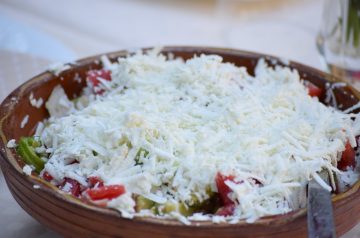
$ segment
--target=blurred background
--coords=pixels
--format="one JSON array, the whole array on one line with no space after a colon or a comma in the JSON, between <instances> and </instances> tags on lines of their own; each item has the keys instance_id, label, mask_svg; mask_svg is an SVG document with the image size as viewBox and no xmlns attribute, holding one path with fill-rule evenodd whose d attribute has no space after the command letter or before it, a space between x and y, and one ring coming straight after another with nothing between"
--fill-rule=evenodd
<instances>
[{"instance_id":1,"label":"blurred background","mask_svg":"<svg viewBox=\"0 0 360 238\"><path fill-rule=\"evenodd\" d=\"M100 1L90 0L55 1L38 0L34 1L14 0L2 0L0 4L1 23L0 48L34 55L49 60L68 60L124 48L139 47L154 45L203 45L232 47L278 55L320 66L314 44L314 40L319 28L323 4L323 0L249 0L245 1L233 0L150 0L104 0Z\"/></svg>"},{"instance_id":2,"label":"blurred background","mask_svg":"<svg viewBox=\"0 0 360 238\"><path fill-rule=\"evenodd\" d=\"M271 54L299 61L318 68L322 67L320 58L316 49L315 40L320 25L323 5L324 0L166 0L69 0L59 1L35 0L31 1L21 0L1 0L0 5L0 73L0 100L4 98L10 90L18 86L21 82L42 71L52 62L66 62L96 54L128 48L135 48L147 46L176 45L195 45L237 48Z\"/></svg>"},{"instance_id":3,"label":"blurred background","mask_svg":"<svg viewBox=\"0 0 360 238\"><path fill-rule=\"evenodd\" d=\"M297 61L325 71L326 67L315 43L322 24L322 16L325 0L130 0L64 0L60 1L32 0L1 0L0 5L0 102L15 88L33 76L47 69L50 64L56 62L67 62L88 56L117 50L150 46L181 45L209 46L234 48L270 54ZM1 237L54 237L58 236L38 223L20 209L9 193L0 173L0 227L2 227ZM360 237L359 226L343 237Z\"/></svg>"}]
</instances>

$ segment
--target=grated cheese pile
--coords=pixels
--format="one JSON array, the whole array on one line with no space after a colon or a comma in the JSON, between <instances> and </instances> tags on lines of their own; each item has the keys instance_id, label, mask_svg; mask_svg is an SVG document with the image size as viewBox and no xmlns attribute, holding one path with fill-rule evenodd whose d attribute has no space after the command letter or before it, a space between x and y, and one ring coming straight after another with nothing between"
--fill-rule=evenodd
<instances>
[{"instance_id":1,"label":"grated cheese pile","mask_svg":"<svg viewBox=\"0 0 360 238\"><path fill-rule=\"evenodd\" d=\"M347 114L322 104L315 98L310 97L298 73L286 67L269 68L264 60L260 60L256 68L256 76L249 75L244 67L237 67L229 63L224 63L219 55L202 55L186 61L168 59L154 51L146 54L137 54L121 59L112 64L103 57L103 66L112 71L112 81L101 80L100 87L106 92L96 96L86 93L75 103L69 100L60 87L54 90L55 99L49 100L46 105L51 114L50 118L38 127L37 133L51 154L44 168L59 182L65 177L72 178L87 186L86 178L90 176L100 176L106 184L125 184L127 193L109 202L108 206L120 210L124 216L149 215L146 211L136 214L132 194L141 195L161 205L169 201L181 201L190 204L194 195L201 201L208 198L207 187L216 192L215 177L218 172L235 176L234 182L225 181L233 192L229 197L240 202L232 216L226 218L213 215L195 214L187 219L176 213L169 214L186 223L190 220L237 221L244 218L250 223L263 216L286 213L294 209L305 206L305 186L313 177L327 189L332 189L315 174L323 168L340 174L336 164L347 140L356 147L355 135L359 134L360 125L357 115ZM80 163L71 163L75 159Z\"/></svg>"}]
</instances>

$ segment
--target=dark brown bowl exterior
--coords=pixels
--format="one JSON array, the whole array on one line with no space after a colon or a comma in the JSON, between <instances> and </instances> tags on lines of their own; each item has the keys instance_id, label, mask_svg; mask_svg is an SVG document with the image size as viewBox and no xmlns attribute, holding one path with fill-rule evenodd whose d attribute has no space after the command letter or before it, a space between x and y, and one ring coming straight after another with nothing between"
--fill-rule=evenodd
<instances>
[{"instance_id":1,"label":"dark brown bowl exterior","mask_svg":"<svg viewBox=\"0 0 360 238\"><path fill-rule=\"evenodd\" d=\"M175 220L166 220L150 218L136 218L132 220L122 218L118 212L112 210L85 204L68 195L62 194L53 186L35 176L27 176L22 171L23 163L12 149L8 149L6 145L9 140L32 134L37 123L49 116L43 104L40 109L30 106L29 97L31 91L36 98L42 97L46 101L55 85L61 84L70 98L76 97L81 91L85 84L85 75L87 70L101 68L99 61L100 55L75 62L70 69L63 72L58 76L45 72L33 78L18 88L9 95L0 106L0 164L8 186L12 194L21 207L41 223L67 237L191 237L307 237L306 208L283 215L265 217L252 224L241 221L237 224L213 224L209 222L195 222L187 226ZM279 60L275 57L236 50L204 47L165 47L162 51L184 59L192 58L195 54L217 54L222 56L224 61L247 67L249 73L253 73L257 60L263 57L270 63ZM346 192L333 197L334 212L337 234L343 234L357 224L360 220L360 182L357 182L351 189ZM298 70L302 78L307 80L324 89L327 83L338 82L339 80L329 75L312 68L291 61L289 66ZM344 109L353 105L359 101L360 95L357 91L350 87L334 89L338 103L343 105ZM129 55L128 50L106 54L112 60ZM30 115L29 121L24 128L20 128L20 123L26 115ZM75 75L82 77L82 82L78 83L74 79Z\"/></svg>"}]
</instances>

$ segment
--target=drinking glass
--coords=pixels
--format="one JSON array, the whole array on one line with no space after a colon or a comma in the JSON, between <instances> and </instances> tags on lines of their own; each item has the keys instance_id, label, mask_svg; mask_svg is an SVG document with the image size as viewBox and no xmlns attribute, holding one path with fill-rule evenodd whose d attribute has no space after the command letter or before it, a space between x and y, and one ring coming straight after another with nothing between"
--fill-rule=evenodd
<instances>
[{"instance_id":1,"label":"drinking glass","mask_svg":"<svg viewBox=\"0 0 360 238\"><path fill-rule=\"evenodd\" d=\"M329 71L335 75L341 77L351 83L357 88L360 89L360 0L325 0L324 4L322 24L317 39L317 45L320 52Z\"/></svg>"}]
</instances>

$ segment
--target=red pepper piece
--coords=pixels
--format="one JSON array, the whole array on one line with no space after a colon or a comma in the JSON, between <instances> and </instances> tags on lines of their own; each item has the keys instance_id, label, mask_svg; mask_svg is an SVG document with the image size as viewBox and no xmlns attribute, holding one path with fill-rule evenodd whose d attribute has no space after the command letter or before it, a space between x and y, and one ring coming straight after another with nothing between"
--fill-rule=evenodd
<instances>
[{"instance_id":1,"label":"red pepper piece","mask_svg":"<svg viewBox=\"0 0 360 238\"><path fill-rule=\"evenodd\" d=\"M111 75L111 71L103 69L99 69L101 70L90 70L87 72L86 79L87 83L93 88L96 88L98 85L99 87L100 82L98 78L101 78L105 80L110 81L112 80ZM102 92L104 91L100 89L98 90L95 89L95 93L98 94L104 93Z\"/></svg>"},{"instance_id":2,"label":"red pepper piece","mask_svg":"<svg viewBox=\"0 0 360 238\"><path fill-rule=\"evenodd\" d=\"M308 89L308 94L312 97L317 97L319 98L322 94L322 89L319 87L310 82L308 82L307 81L306 86Z\"/></svg>"},{"instance_id":3,"label":"red pepper piece","mask_svg":"<svg viewBox=\"0 0 360 238\"><path fill-rule=\"evenodd\" d=\"M225 176L220 173L217 173L215 180L219 195L223 205L227 205L234 204L234 201L229 198L228 195L233 191L224 183L228 180L234 182L234 176L232 175Z\"/></svg>"},{"instance_id":4,"label":"red pepper piece","mask_svg":"<svg viewBox=\"0 0 360 238\"><path fill-rule=\"evenodd\" d=\"M348 168L346 167L353 167L353 169L356 165L355 156L355 151L351 146L349 142L347 142L345 146L345 149L342 154L341 159L338 163L338 166L337 166L340 170L344 171Z\"/></svg>"},{"instance_id":5,"label":"red pepper piece","mask_svg":"<svg viewBox=\"0 0 360 238\"><path fill-rule=\"evenodd\" d=\"M97 188L93 188L86 190L86 192L91 200L111 199L116 198L125 193L125 187L122 185L109 185L100 187Z\"/></svg>"},{"instance_id":6,"label":"red pepper piece","mask_svg":"<svg viewBox=\"0 0 360 238\"><path fill-rule=\"evenodd\" d=\"M234 214L235 206L235 204L229 204L227 205L226 205L222 207L221 207L216 211L215 215L224 216L230 216Z\"/></svg>"},{"instance_id":7,"label":"red pepper piece","mask_svg":"<svg viewBox=\"0 0 360 238\"><path fill-rule=\"evenodd\" d=\"M88 182L90 186L90 188L94 188L95 186L100 187L104 186L104 183L100 177L96 176L92 176L88 177Z\"/></svg>"},{"instance_id":8,"label":"red pepper piece","mask_svg":"<svg viewBox=\"0 0 360 238\"><path fill-rule=\"evenodd\" d=\"M228 216L233 215L236 206L236 202L230 199L228 195L232 192L231 188L228 187L225 182L228 181L234 182L234 183L238 184L242 183L242 181L238 182L234 180L236 176L230 175L226 176L218 172L216 176L215 180L219 195L221 201L223 206L219 208L215 214L217 215L224 216ZM254 178L252 178L255 183L255 184L262 185L262 184L258 179Z\"/></svg>"},{"instance_id":9,"label":"red pepper piece","mask_svg":"<svg viewBox=\"0 0 360 238\"><path fill-rule=\"evenodd\" d=\"M70 184L70 188L69 193L76 197L79 197L81 190L81 186L79 182L73 179L69 178L65 178L63 183L58 187L62 190L67 185L65 184Z\"/></svg>"},{"instance_id":10,"label":"red pepper piece","mask_svg":"<svg viewBox=\"0 0 360 238\"><path fill-rule=\"evenodd\" d=\"M49 182L53 180L53 176L51 176L46 170L43 174L44 181L45 180Z\"/></svg>"}]
</instances>

